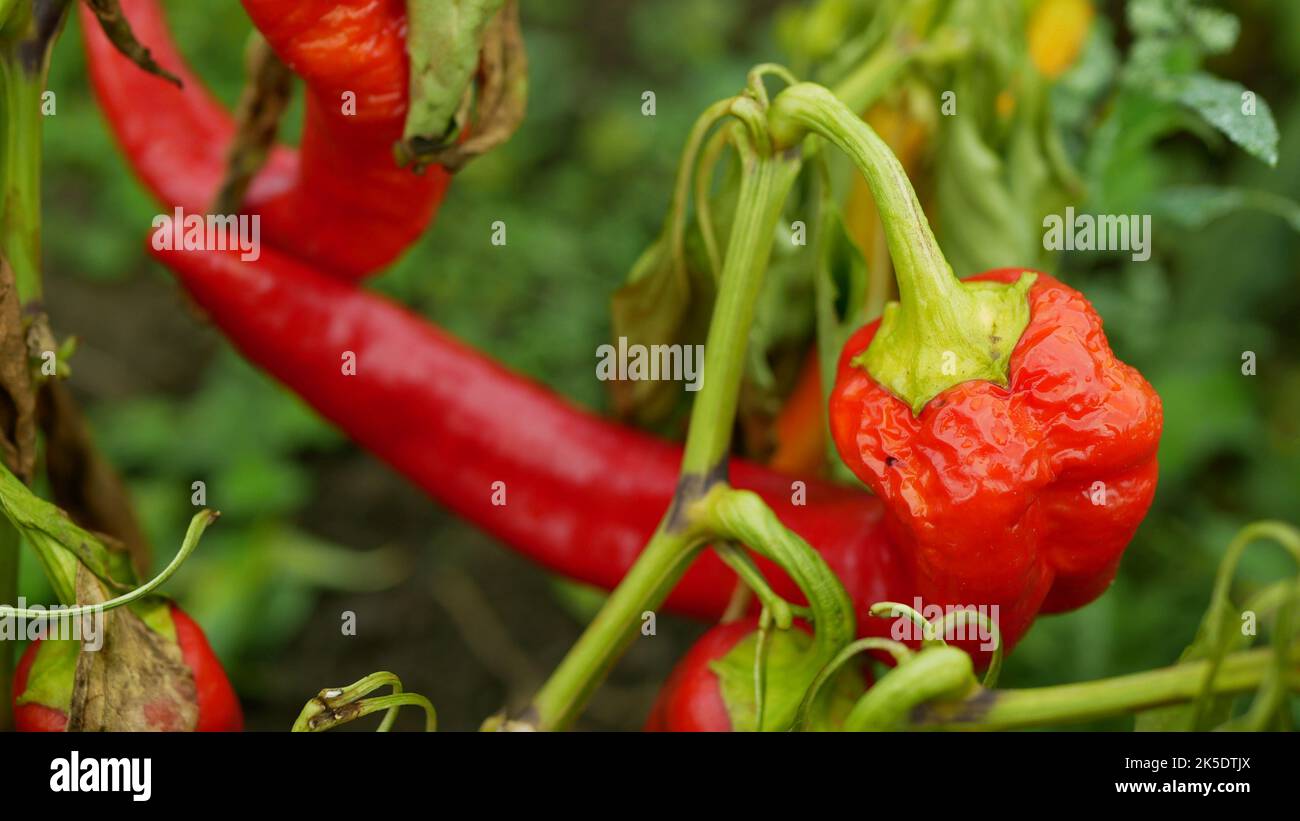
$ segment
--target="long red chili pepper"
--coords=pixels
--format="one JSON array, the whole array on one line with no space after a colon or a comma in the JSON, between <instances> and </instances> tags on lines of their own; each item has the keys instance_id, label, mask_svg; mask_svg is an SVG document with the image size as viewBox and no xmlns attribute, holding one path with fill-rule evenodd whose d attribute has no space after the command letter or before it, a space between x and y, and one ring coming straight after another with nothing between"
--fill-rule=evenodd
<instances>
[{"instance_id":1,"label":"long red chili pepper","mask_svg":"<svg viewBox=\"0 0 1300 821\"><path fill-rule=\"evenodd\" d=\"M363 446L401 472L437 500L534 560L567 576L610 589L622 579L667 508L677 483L681 448L596 417L491 361L389 300L319 274L303 264L268 251L256 262L242 262L236 254L202 251L154 251L242 353L294 391ZM733 484L758 492L785 523L821 552L856 604L860 625L888 626L866 615L871 603L891 599L911 600L907 564L882 533L880 504L868 494L821 482L806 482L806 504L794 504L794 479L739 459L730 465ZM736 584L734 574L710 552L698 559L667 601L670 610L714 619L724 611ZM763 563L779 593L801 601L799 590L773 565Z\"/></svg>"},{"instance_id":2,"label":"long red chili pepper","mask_svg":"<svg viewBox=\"0 0 1300 821\"><path fill-rule=\"evenodd\" d=\"M307 82L306 112L300 149L277 148L249 188L244 211L262 216L262 241L313 264L319 270L355 280L391 262L422 233L440 204L449 176L439 167L420 174L397 166L392 147L402 135L408 94L407 58L403 42L406 14L403 0L244 0L245 8L278 55ZM189 69L171 37L158 0L123 0L122 7L139 40L150 48L157 62L182 78L183 90L142 70L118 52L83 6L82 20L91 79L107 119L133 168L153 194L169 207L202 214L212 207L226 172L227 156L236 128L231 116Z\"/></svg>"}]
</instances>

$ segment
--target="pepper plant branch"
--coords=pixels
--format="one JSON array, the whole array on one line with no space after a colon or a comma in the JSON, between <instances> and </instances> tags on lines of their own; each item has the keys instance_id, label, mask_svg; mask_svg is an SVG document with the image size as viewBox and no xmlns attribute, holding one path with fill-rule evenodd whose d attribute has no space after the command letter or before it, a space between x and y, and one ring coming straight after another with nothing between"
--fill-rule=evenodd
<instances>
[{"instance_id":1,"label":"pepper plant branch","mask_svg":"<svg viewBox=\"0 0 1300 821\"><path fill-rule=\"evenodd\" d=\"M799 720L804 693L857 633L853 605L839 579L815 550L785 526L758 495L719 483L690 510L692 520L718 536L741 543L780 566L795 583L810 604L799 615L811 623L813 630L812 642L800 650L796 658L784 661L779 673L784 685L768 693L767 653L773 627L782 628L775 620L772 608L765 600L757 633L735 645L722 662L753 653L754 731L791 729ZM743 702L728 702L735 729L745 727ZM808 699L801 719L808 722L815 703L825 707L827 701L814 692ZM759 591L767 587L760 575L757 584L749 577L758 573L755 567L752 574L738 574ZM725 682L729 674L719 673Z\"/></svg>"},{"instance_id":2,"label":"pepper plant branch","mask_svg":"<svg viewBox=\"0 0 1300 821\"><path fill-rule=\"evenodd\" d=\"M829 659L854 638L856 629L853 606L844 588L819 554L783 525L772 510L753 492L717 485L691 511L692 517L711 533L742 543L781 566L804 593L809 603L809 613L815 630L814 641L815 652Z\"/></svg>"},{"instance_id":3,"label":"pepper plant branch","mask_svg":"<svg viewBox=\"0 0 1300 821\"><path fill-rule=\"evenodd\" d=\"M714 544L714 550L722 561L735 572L742 588L752 594L760 603L763 609L767 611L773 624L779 629L789 629L796 614L802 618L811 618L811 612L806 608L793 606L772 589L760 570L742 546L730 541Z\"/></svg>"},{"instance_id":4,"label":"pepper plant branch","mask_svg":"<svg viewBox=\"0 0 1300 821\"><path fill-rule=\"evenodd\" d=\"M40 217L40 185L42 116L41 105L52 46L62 28L72 0L0 0L0 255L13 271L14 283L21 304L39 300L41 294ZM0 602L16 601L21 541L18 531L5 522L0 522ZM0 642L0 731L11 725L10 671L13 665L14 642Z\"/></svg>"},{"instance_id":5,"label":"pepper plant branch","mask_svg":"<svg viewBox=\"0 0 1300 821\"><path fill-rule=\"evenodd\" d=\"M916 707L907 719L906 728L937 730L1011 730L1101 719L1169 705L1190 702L1200 695L1204 678L1212 667L1209 659L1160 669L1084 683L1019 690L986 690L978 688L959 701L936 701ZM1246 693L1258 688L1275 664L1275 652L1270 649L1257 649L1225 656L1211 685L1216 696ZM1286 688L1300 691L1300 648L1292 648L1285 678Z\"/></svg>"},{"instance_id":6,"label":"pepper plant branch","mask_svg":"<svg viewBox=\"0 0 1300 821\"><path fill-rule=\"evenodd\" d=\"M852 732L899 729L906 724L908 716L916 706L934 699L949 699L980 690L974 677L971 657L961 649L945 645L927 647L921 652L907 658L873 685L857 702L844 721L844 730Z\"/></svg>"},{"instance_id":7,"label":"pepper plant branch","mask_svg":"<svg viewBox=\"0 0 1300 821\"><path fill-rule=\"evenodd\" d=\"M1294 562L1300 567L1300 532L1284 522L1267 520L1253 523L1241 529L1229 545L1220 564L1211 596L1211 603L1202 626L1208 644L1213 650L1204 674L1201 693L1194 711L1193 726L1201 726L1208 711L1212 683L1217 679L1218 669L1228 645L1228 635L1224 628L1229 612L1233 610L1230 595L1231 584L1242 556L1247 548L1256 541L1268 539L1275 541L1289 552ZM1289 641L1289 633L1283 630L1283 622L1290 622L1289 595L1279 607L1279 635Z\"/></svg>"},{"instance_id":8,"label":"pepper plant branch","mask_svg":"<svg viewBox=\"0 0 1300 821\"><path fill-rule=\"evenodd\" d=\"M704 383L694 403L682 464L683 478L709 476L721 467L729 450L749 335L758 298L775 234L775 225L801 164L797 151L777 156L764 156L754 153L742 153L743 173L736 214L724 262L717 300L705 345Z\"/></svg>"},{"instance_id":9,"label":"pepper plant branch","mask_svg":"<svg viewBox=\"0 0 1300 821\"><path fill-rule=\"evenodd\" d=\"M738 140L743 168L737 208L723 264L718 295L706 342L703 385L694 403L678 489L673 502L648 545L579 640L537 694L520 721L537 729L552 730L569 727L634 637L643 613L659 607L709 537L690 517L691 507L714 485L725 481L726 465L751 325L781 211L801 165L798 151L774 155L764 152L748 140ZM753 127L759 124L752 109L738 101L757 102L740 96L729 109ZM697 146L702 135L693 135L691 142Z\"/></svg>"}]
</instances>

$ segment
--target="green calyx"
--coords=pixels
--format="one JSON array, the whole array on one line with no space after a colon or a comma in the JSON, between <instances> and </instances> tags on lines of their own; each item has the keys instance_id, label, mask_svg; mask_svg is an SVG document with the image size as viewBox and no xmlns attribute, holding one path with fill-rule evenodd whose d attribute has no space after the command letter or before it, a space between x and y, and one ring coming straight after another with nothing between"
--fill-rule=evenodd
<instances>
[{"instance_id":1,"label":"green calyx","mask_svg":"<svg viewBox=\"0 0 1300 821\"><path fill-rule=\"evenodd\" d=\"M900 301L886 304L878 331L869 347L851 361L854 366L866 368L871 377L909 405L917 416L929 401L950 387L972 380L983 380L1007 386L1010 355L1029 322L1030 312L1027 294L1037 275L1026 271L1015 283L961 282L947 270L938 275L921 277L921 282L908 282L900 271Z\"/></svg>"},{"instance_id":2,"label":"green calyx","mask_svg":"<svg viewBox=\"0 0 1300 821\"><path fill-rule=\"evenodd\" d=\"M1037 275L1027 271L1015 283L963 282L955 276L941 251L902 166L886 145L865 122L827 90L815 84L803 83L789 87L776 98L769 111L769 129L779 147L796 145L811 133L821 136L847 153L864 175L878 207L898 281L900 300L886 305L880 327L870 347L852 361L917 413L940 392L964 382L980 379L1007 386L1010 355L1031 318L1027 294Z\"/></svg>"}]
</instances>

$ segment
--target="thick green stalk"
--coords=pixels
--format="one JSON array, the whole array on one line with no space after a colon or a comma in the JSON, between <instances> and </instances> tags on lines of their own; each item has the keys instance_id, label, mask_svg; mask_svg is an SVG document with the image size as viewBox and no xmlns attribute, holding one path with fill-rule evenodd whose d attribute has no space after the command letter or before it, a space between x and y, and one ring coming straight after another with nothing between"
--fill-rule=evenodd
<instances>
[{"instance_id":1,"label":"thick green stalk","mask_svg":"<svg viewBox=\"0 0 1300 821\"><path fill-rule=\"evenodd\" d=\"M14 273L19 295L24 304L41 296L40 238L41 96L44 90L43 71L32 76L14 49L0 58L0 248Z\"/></svg>"},{"instance_id":2,"label":"thick green stalk","mask_svg":"<svg viewBox=\"0 0 1300 821\"><path fill-rule=\"evenodd\" d=\"M1011 730L1096 720L1194 700L1200 693L1211 662L1203 660L1155 670L1090 682L1022 690L986 691L981 689L973 697L953 702L934 702L919 707L911 713L908 728L942 730ZM1213 693L1220 695L1246 693L1257 689L1275 663L1274 650L1260 649L1230 655L1222 660L1213 681ZM1300 669L1296 668L1297 657L1292 653L1285 684L1291 690L1300 689Z\"/></svg>"},{"instance_id":3,"label":"thick green stalk","mask_svg":"<svg viewBox=\"0 0 1300 821\"><path fill-rule=\"evenodd\" d=\"M962 282L956 278L943 255L903 167L884 142L856 113L823 87L803 82L786 89L775 99L769 111L769 125L777 147L797 145L811 132L823 137L848 154L862 172L875 199L898 280L900 301L886 306L878 332L865 353L853 361L918 413L936 394L963 382L979 379L1007 385L1010 355L1029 321L1027 293L1036 275L1026 272L1014 284Z\"/></svg>"},{"instance_id":4,"label":"thick green stalk","mask_svg":"<svg viewBox=\"0 0 1300 821\"><path fill-rule=\"evenodd\" d=\"M13 272L18 294L23 305L41 298L40 209L40 186L42 121L41 98L45 88L51 46L61 30L72 0L35 0L31 3L14 0L0 0L0 254ZM16 601L21 538L8 522L0 522L0 604ZM11 725L10 671L13 665L13 642L0 642L0 731Z\"/></svg>"},{"instance_id":5,"label":"thick green stalk","mask_svg":"<svg viewBox=\"0 0 1300 821\"><path fill-rule=\"evenodd\" d=\"M704 477L721 467L729 450L745 361L745 352L757 302L775 234L776 223L801 164L797 155L771 157L751 156L744 158L747 166L738 199L738 207L725 259L717 301L705 345L704 382L695 401L681 469L685 477Z\"/></svg>"},{"instance_id":6,"label":"thick green stalk","mask_svg":"<svg viewBox=\"0 0 1300 821\"><path fill-rule=\"evenodd\" d=\"M745 168L705 351L704 382L694 403L678 494L651 541L593 621L536 696L519 722L534 729L559 730L571 725L592 694L636 635L644 613L659 607L704 543L705 533L691 521L690 508L710 486L725 480L725 459L729 449L750 330L781 209L801 165L797 153L770 157L750 150L744 158Z\"/></svg>"},{"instance_id":7,"label":"thick green stalk","mask_svg":"<svg viewBox=\"0 0 1300 821\"><path fill-rule=\"evenodd\" d=\"M756 493L718 485L691 510L691 518L711 533L742 543L781 566L808 598L810 618L815 628L813 651L823 664L854 638L857 629L853 605L842 585L821 556L802 539L784 526L776 515Z\"/></svg>"}]
</instances>

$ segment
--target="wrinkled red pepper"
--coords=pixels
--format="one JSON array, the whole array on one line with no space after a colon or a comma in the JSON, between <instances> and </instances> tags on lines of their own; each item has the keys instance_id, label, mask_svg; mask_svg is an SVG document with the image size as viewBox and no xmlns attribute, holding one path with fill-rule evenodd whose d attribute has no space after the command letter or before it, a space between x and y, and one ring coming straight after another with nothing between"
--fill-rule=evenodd
<instances>
[{"instance_id":1,"label":"wrinkled red pepper","mask_svg":"<svg viewBox=\"0 0 1300 821\"><path fill-rule=\"evenodd\" d=\"M1011 354L1008 387L981 380L965 381L933 397L918 415L853 360L871 345L880 323L861 328L844 347L830 407L832 433L841 457L884 503L891 535L910 562L918 593L925 603L999 607L999 625L1009 645L1029 627L1038 612L1061 612L1079 607L1098 597L1113 580L1122 554L1151 503L1155 491L1162 416L1160 398L1137 371L1115 358L1103 333L1101 320L1083 295L1040 272L1029 291L1029 322ZM1022 277L1022 268L988 272L966 280L1011 283Z\"/></svg>"},{"instance_id":2,"label":"wrinkled red pepper","mask_svg":"<svg viewBox=\"0 0 1300 821\"><path fill-rule=\"evenodd\" d=\"M220 663L199 626L173 603L169 608L183 662L193 674L197 707L197 724L192 730L202 732L234 732L243 730L243 714L237 697ZM67 726L73 685L71 669L60 671L68 680L53 683L45 682L42 691L65 693L67 698L60 704L47 704L23 698L34 683L30 677L45 644L38 640L31 643L20 660L14 673L13 688L15 730L22 732L64 732ZM182 728L162 724L153 729L168 731ZM160 722L171 711L161 711L159 715Z\"/></svg>"},{"instance_id":3,"label":"wrinkled red pepper","mask_svg":"<svg viewBox=\"0 0 1300 821\"><path fill-rule=\"evenodd\" d=\"M408 60L404 45L406 14L404 0L243 0L245 8L272 48L307 83L306 110L300 148L277 147L249 188L243 211L261 215L263 242L313 264L319 270L350 279L361 278L391 263L422 234L439 206L450 177L437 166L419 174L397 166L392 147L402 135L407 106ZM86 7L82 7L82 24L91 79L99 101L126 156L147 188L167 206L202 215L212 207L227 169L228 152L235 133L235 121L186 65L170 34L158 0L123 0L122 7L138 38L162 66L182 78L183 90L142 70L116 50ZM345 93L355 94L355 114L345 107Z\"/></svg>"}]
</instances>

